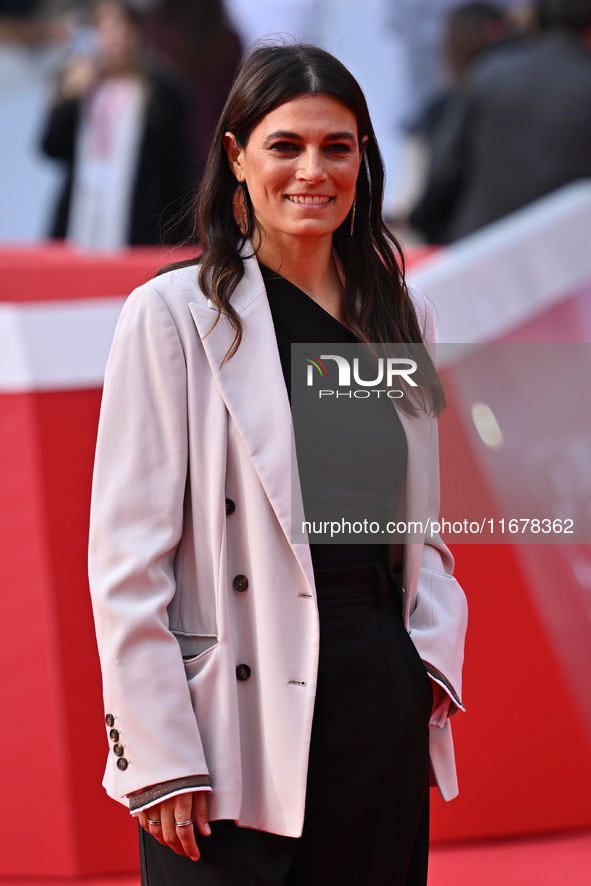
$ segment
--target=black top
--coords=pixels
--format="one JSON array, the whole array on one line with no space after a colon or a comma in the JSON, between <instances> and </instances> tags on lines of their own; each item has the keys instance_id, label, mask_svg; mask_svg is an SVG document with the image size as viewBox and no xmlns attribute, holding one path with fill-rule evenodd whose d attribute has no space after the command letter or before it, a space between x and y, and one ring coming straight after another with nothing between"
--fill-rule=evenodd
<instances>
[{"instance_id":1,"label":"black top","mask_svg":"<svg viewBox=\"0 0 591 886\"><path fill-rule=\"evenodd\" d=\"M367 388L356 398L354 382L348 389L338 388L334 360L328 377L322 378L321 387L336 393L319 395L319 386L306 375L310 357L339 351L334 345L344 346L339 353L349 356L353 346L363 362L363 347L351 332L305 293L280 275L261 265L274 325L283 373L291 404L300 480L306 520L311 522L315 531L308 532L314 569L345 568L377 562L385 555L385 528L394 511L403 486L406 471L407 447L405 434L392 400ZM318 531L325 521L335 521L342 529L333 536ZM375 529L358 532L364 520L366 529L371 523ZM373 378L368 365L361 378ZM292 343L302 344L294 352L292 362ZM333 345L328 352L325 345Z\"/></svg>"}]
</instances>

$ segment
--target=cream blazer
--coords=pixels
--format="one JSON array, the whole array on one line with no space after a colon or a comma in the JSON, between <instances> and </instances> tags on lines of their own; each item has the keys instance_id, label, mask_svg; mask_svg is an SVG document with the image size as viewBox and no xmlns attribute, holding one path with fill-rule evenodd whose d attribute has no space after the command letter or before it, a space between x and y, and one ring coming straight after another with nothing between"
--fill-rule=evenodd
<instances>
[{"instance_id":1,"label":"cream blazer","mask_svg":"<svg viewBox=\"0 0 591 886\"><path fill-rule=\"evenodd\" d=\"M290 542L292 424L270 309L257 261L250 257L232 301L244 324L244 339L235 356L220 366L234 335L224 317L211 329L217 314L198 287L196 266L169 272L136 289L125 303L114 337L105 376L92 495L89 569L109 733L114 724L117 748L111 739L104 784L110 796L126 804L128 794L165 781L208 773L213 790L209 797L210 817L289 836L302 834L308 753L316 684L319 626L309 545ZM438 540L391 548L391 567L402 564L404 616L413 641L431 673L452 696L451 714L461 706L461 673L466 617L466 598L452 575L453 561L448 549ZM409 442L406 490L407 520L438 515L438 465L436 421L400 415ZM442 726L432 726L430 747L433 772L443 797L450 800L457 792L451 729L447 718ZM351 758L352 768L364 762Z\"/></svg>"}]
</instances>

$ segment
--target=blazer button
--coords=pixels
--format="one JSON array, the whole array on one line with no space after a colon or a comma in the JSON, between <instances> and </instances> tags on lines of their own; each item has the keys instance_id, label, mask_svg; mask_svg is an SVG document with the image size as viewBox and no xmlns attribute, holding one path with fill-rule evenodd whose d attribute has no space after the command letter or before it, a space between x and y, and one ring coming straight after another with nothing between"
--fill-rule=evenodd
<instances>
[{"instance_id":1,"label":"blazer button","mask_svg":"<svg viewBox=\"0 0 591 886\"><path fill-rule=\"evenodd\" d=\"M236 506L233 500L229 498L226 498L225 501L226 516L228 516L234 513Z\"/></svg>"},{"instance_id":2,"label":"blazer button","mask_svg":"<svg viewBox=\"0 0 591 886\"><path fill-rule=\"evenodd\" d=\"M237 575L233 581L233 587L236 591L241 592L246 591L249 586L248 578L244 575Z\"/></svg>"},{"instance_id":3,"label":"blazer button","mask_svg":"<svg viewBox=\"0 0 591 886\"><path fill-rule=\"evenodd\" d=\"M236 676L239 681L247 681L251 674L251 670L249 666L245 664L239 664L236 668Z\"/></svg>"},{"instance_id":4,"label":"blazer button","mask_svg":"<svg viewBox=\"0 0 591 886\"><path fill-rule=\"evenodd\" d=\"M128 767L128 762L126 758L124 757L120 757L117 761L117 768L122 771L125 771Z\"/></svg>"},{"instance_id":5,"label":"blazer button","mask_svg":"<svg viewBox=\"0 0 591 886\"><path fill-rule=\"evenodd\" d=\"M118 743L113 746L113 751L116 756L121 757L122 757L124 753L124 749L122 745Z\"/></svg>"},{"instance_id":6,"label":"blazer button","mask_svg":"<svg viewBox=\"0 0 591 886\"><path fill-rule=\"evenodd\" d=\"M396 574L400 574L402 571L402 565L400 564L395 564L393 568L393 572Z\"/></svg>"},{"instance_id":7,"label":"blazer button","mask_svg":"<svg viewBox=\"0 0 591 886\"><path fill-rule=\"evenodd\" d=\"M105 718L105 720L106 724L109 728L114 726L115 719L113 715L110 713L108 713Z\"/></svg>"},{"instance_id":8,"label":"blazer button","mask_svg":"<svg viewBox=\"0 0 591 886\"><path fill-rule=\"evenodd\" d=\"M111 729L109 735L110 739L114 742L118 742L119 740L119 731L116 729Z\"/></svg>"}]
</instances>

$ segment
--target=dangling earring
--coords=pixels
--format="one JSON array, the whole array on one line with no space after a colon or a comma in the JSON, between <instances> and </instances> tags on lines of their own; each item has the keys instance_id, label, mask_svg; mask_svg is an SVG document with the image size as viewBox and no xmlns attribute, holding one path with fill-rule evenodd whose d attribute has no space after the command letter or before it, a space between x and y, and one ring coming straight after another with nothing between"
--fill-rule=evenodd
<instances>
[{"instance_id":1,"label":"dangling earring","mask_svg":"<svg viewBox=\"0 0 591 886\"><path fill-rule=\"evenodd\" d=\"M355 186L354 199L352 206L351 214L350 231L350 236L353 236L354 223L355 219L356 207L357 189Z\"/></svg>"},{"instance_id":2,"label":"dangling earring","mask_svg":"<svg viewBox=\"0 0 591 886\"><path fill-rule=\"evenodd\" d=\"M242 183L239 183L234 192L232 201L233 209L233 216L236 224L239 228L243 236L246 237L249 229L249 215L245 192Z\"/></svg>"}]
</instances>

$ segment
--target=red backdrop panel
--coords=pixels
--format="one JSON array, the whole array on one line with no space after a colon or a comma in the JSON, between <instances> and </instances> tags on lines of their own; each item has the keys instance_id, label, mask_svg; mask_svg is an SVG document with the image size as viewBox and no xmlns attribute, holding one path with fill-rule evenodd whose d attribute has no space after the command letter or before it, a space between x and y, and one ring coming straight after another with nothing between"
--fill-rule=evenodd
<instances>
[{"instance_id":1,"label":"red backdrop panel","mask_svg":"<svg viewBox=\"0 0 591 886\"><path fill-rule=\"evenodd\" d=\"M172 247L165 249L149 247L137 247L103 255L94 253L82 253L64 244L56 243L41 247L26 247L0 251L0 302L37 302L97 298L128 294L134 288L154 276L160 268L170 263L195 255L195 249L184 247Z\"/></svg>"},{"instance_id":2,"label":"red backdrop panel","mask_svg":"<svg viewBox=\"0 0 591 886\"><path fill-rule=\"evenodd\" d=\"M100 390L0 394L0 582L4 611L0 626L1 704L7 718L2 734L3 788L10 801L0 807L0 831L3 835L0 875L71 876L137 868L135 827L126 810L109 800L99 785L107 753L98 667L86 576L86 547L91 470L100 398ZM441 804L433 791L433 837L436 841L591 825L591 767L580 713L568 679L531 592L531 572L510 546L456 545L457 573L469 596L470 614L464 698L469 712L454 719L461 794L452 804ZM26 251L15 257L0 256L0 292L9 301L122 296L168 259L156 251L97 261L48 250L41 256ZM453 503L459 477L478 502L494 514L494 503L451 392L451 404L442 424L443 508ZM33 854L25 822L33 809L43 817Z\"/></svg>"},{"instance_id":3,"label":"red backdrop panel","mask_svg":"<svg viewBox=\"0 0 591 886\"><path fill-rule=\"evenodd\" d=\"M454 732L460 789L459 798L446 805L433 793L433 840L509 835L591 825L591 809L588 799L591 788L591 758L581 708L535 603L534 576L524 569L518 546L490 544L459 544L453 547L457 576L467 593L470 613L464 674L464 701L468 711L454 718ZM477 502L483 514L497 514L497 506L480 468L453 397L441 422L440 437L443 515L454 503L461 485L463 505Z\"/></svg>"}]
</instances>

